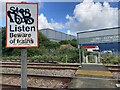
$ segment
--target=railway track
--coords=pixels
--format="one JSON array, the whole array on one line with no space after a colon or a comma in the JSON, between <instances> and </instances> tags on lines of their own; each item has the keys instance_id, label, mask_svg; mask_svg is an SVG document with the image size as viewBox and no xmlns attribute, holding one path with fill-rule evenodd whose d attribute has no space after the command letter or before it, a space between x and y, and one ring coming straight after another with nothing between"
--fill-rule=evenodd
<instances>
[{"instance_id":1,"label":"railway track","mask_svg":"<svg viewBox=\"0 0 120 90\"><path fill-rule=\"evenodd\" d=\"M43 63L28 63L28 68L39 69L65 69L63 70L68 69L72 70L76 70L80 67L77 67L80 65L76 65L64 64L57 64ZM10 68L8 67L13 68L20 68L20 66L21 68L20 63L16 62L1 62L0 65L1 63L0 67L6 68ZM114 72L120 72L120 66L116 65L105 65L108 69L109 71Z\"/></svg>"},{"instance_id":2,"label":"railway track","mask_svg":"<svg viewBox=\"0 0 120 90\"><path fill-rule=\"evenodd\" d=\"M69 67L67 66L72 67L78 67L80 65L72 64L59 64L47 63L29 63L26 65L34 65L35 67L35 65L39 66L37 65L42 66L58 66ZM22 63L18 62L0 62L1 65L20 65Z\"/></svg>"},{"instance_id":3,"label":"railway track","mask_svg":"<svg viewBox=\"0 0 120 90\"><path fill-rule=\"evenodd\" d=\"M120 66L116 65L105 65L108 69L109 71L114 72L120 72Z\"/></svg>"},{"instance_id":4,"label":"railway track","mask_svg":"<svg viewBox=\"0 0 120 90\"><path fill-rule=\"evenodd\" d=\"M68 77L74 76L76 70L79 68L78 65L65 65L57 64L53 64L53 67L52 64L43 64L39 63L39 64L34 63L32 64L28 64L27 67L28 67L27 70L28 74L32 74L43 75L47 75L48 74L50 76L64 76L62 77L66 76L70 76ZM0 65L2 68L2 72L7 73L9 73L20 74L21 70L20 67L21 69L21 65L18 63L10 63L12 64L8 63L5 63Z\"/></svg>"},{"instance_id":5,"label":"railway track","mask_svg":"<svg viewBox=\"0 0 120 90\"><path fill-rule=\"evenodd\" d=\"M28 79L27 81L28 83L28 90L31 89L29 90L33 89L31 90L37 90L35 89L40 90L47 90L51 88L54 88L52 89L57 88L67 88L68 85L73 78L74 77L66 77L54 76L50 76L36 75L27 75ZM20 88L20 74L15 74L1 73L2 74L2 78L3 80L2 84L1 84L3 88L2 90L4 90L4 88ZM32 82L34 83L31 83Z\"/></svg>"},{"instance_id":6,"label":"railway track","mask_svg":"<svg viewBox=\"0 0 120 90\"><path fill-rule=\"evenodd\" d=\"M50 90L48 89L52 90L53 88L67 88L67 87L73 78L75 74L75 72L78 68L78 65L73 65L57 64L49 64L45 63L47 64L41 63L43 64L39 63L30 63L26 66L28 67L27 71L28 77L27 75L28 79L28 90L33 90L30 88L32 88L36 90ZM20 70L21 66L20 63L3 63L0 65L2 68L2 72L0 72L2 75L2 82L3 80L2 86L5 87L16 88L20 88L20 76L21 68ZM38 88L40 89L35 89L37 88ZM15 82L17 83L12 83ZM52 89L50 89L51 87ZM12 81L14 82L11 82Z\"/></svg>"},{"instance_id":7,"label":"railway track","mask_svg":"<svg viewBox=\"0 0 120 90\"><path fill-rule=\"evenodd\" d=\"M60 66L38 66L40 65L36 66L28 65L27 68L38 69L66 69L77 70L79 68L77 67L71 67L67 66L69 67L65 66L66 67ZM5 68L21 68L21 66L19 65L0 65L0 67Z\"/></svg>"},{"instance_id":8,"label":"railway track","mask_svg":"<svg viewBox=\"0 0 120 90\"><path fill-rule=\"evenodd\" d=\"M63 77L59 76L50 76L38 75L31 75L29 74L26 76L31 77L43 77L47 78L45 77L55 78L59 78L63 79L61 78L65 79L63 78L73 79L73 77L67 77L63 76L65 77L61 76ZM14 76L22 76L19 74L7 73L0 73L3 77L5 75Z\"/></svg>"},{"instance_id":9,"label":"railway track","mask_svg":"<svg viewBox=\"0 0 120 90\"><path fill-rule=\"evenodd\" d=\"M28 66L28 90L52 90L58 88L62 88L66 89L69 85L72 79L74 78L75 72L78 68L79 65L72 65L60 64L56 64L40 63L28 63L27 68ZM3 70L4 69L6 69L2 71L8 70L5 72L1 72L1 73L3 77L3 79L2 77L4 83L0 84L4 87L2 88L6 87L15 88L20 88L20 72L19 73L15 73L17 70L20 71L20 66L21 67L20 63L16 62L18 63L8 62L2 62L0 66L1 66ZM107 66L109 65L105 66L112 72L119 72L120 70L120 66ZM18 82L16 83L10 83L9 81ZM71 74L65 74L67 73L73 73ZM3 88L2 90L4 90ZM7 72L9 73L6 73Z\"/></svg>"},{"instance_id":10,"label":"railway track","mask_svg":"<svg viewBox=\"0 0 120 90\"><path fill-rule=\"evenodd\" d=\"M80 67L77 67L80 65L70 65L66 64L68 65L64 64L55 64L41 63L28 63L27 68L40 69L65 69L63 70L68 69L72 70L76 70ZM0 65L0 67L5 68L20 68L21 67L20 63L16 63L6 62L2 62Z\"/></svg>"},{"instance_id":11,"label":"railway track","mask_svg":"<svg viewBox=\"0 0 120 90\"><path fill-rule=\"evenodd\" d=\"M21 90L21 86L13 85L4 84L0 84L1 87L2 85L2 89L0 90ZM27 87L27 90L55 90L57 89L46 88L42 88L38 87L40 88L36 87ZM24 89L23 88L23 90L24 90ZM65 90L65 89L64 88L64 90ZM67 90L67 89L66 88L66 90Z\"/></svg>"},{"instance_id":12,"label":"railway track","mask_svg":"<svg viewBox=\"0 0 120 90\"><path fill-rule=\"evenodd\" d=\"M120 72L120 69L109 69L109 71L114 72Z\"/></svg>"},{"instance_id":13,"label":"railway track","mask_svg":"<svg viewBox=\"0 0 120 90\"><path fill-rule=\"evenodd\" d=\"M2 87L2 89L0 90L9 90L7 89L14 90L22 90L20 88L22 87L14 85L1 84L0 84ZM31 87L27 87L27 90L51 90L53 89L41 88Z\"/></svg>"},{"instance_id":14,"label":"railway track","mask_svg":"<svg viewBox=\"0 0 120 90\"><path fill-rule=\"evenodd\" d=\"M120 70L120 66L118 65L105 65L106 67L111 68L119 68Z\"/></svg>"}]
</instances>

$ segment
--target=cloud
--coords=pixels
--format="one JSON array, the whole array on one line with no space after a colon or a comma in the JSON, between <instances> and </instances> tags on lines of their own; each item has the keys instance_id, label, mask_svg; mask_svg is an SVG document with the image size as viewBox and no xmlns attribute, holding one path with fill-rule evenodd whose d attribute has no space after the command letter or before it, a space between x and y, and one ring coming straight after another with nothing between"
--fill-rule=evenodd
<instances>
[{"instance_id":1,"label":"cloud","mask_svg":"<svg viewBox=\"0 0 120 90\"><path fill-rule=\"evenodd\" d=\"M71 34L70 30L67 30L67 34Z\"/></svg>"},{"instance_id":2,"label":"cloud","mask_svg":"<svg viewBox=\"0 0 120 90\"><path fill-rule=\"evenodd\" d=\"M38 28L40 29L47 28L51 28L52 30L52 28L49 24L46 17L42 14L41 13L38 17Z\"/></svg>"},{"instance_id":3,"label":"cloud","mask_svg":"<svg viewBox=\"0 0 120 90\"><path fill-rule=\"evenodd\" d=\"M67 21L66 26L70 28L70 32L74 34L77 32L82 30L95 29L110 27L118 26L118 8L114 8L110 7L110 6L108 2L103 2L103 5L100 3L99 2L95 3L94 4L93 0L84 0L83 3L81 3L75 6L74 12L74 16L66 15L66 19L68 19L68 23Z\"/></svg>"},{"instance_id":4,"label":"cloud","mask_svg":"<svg viewBox=\"0 0 120 90\"><path fill-rule=\"evenodd\" d=\"M52 19L51 20L49 23L46 17L45 17L43 13L41 13L38 17L38 28L41 29L48 28L53 29L57 30L55 29L60 29L64 28L64 25L60 23L56 22Z\"/></svg>"},{"instance_id":5,"label":"cloud","mask_svg":"<svg viewBox=\"0 0 120 90\"><path fill-rule=\"evenodd\" d=\"M55 22L52 18L50 23L49 23L52 28L55 29L60 29L64 28L64 25L61 23Z\"/></svg>"},{"instance_id":6,"label":"cloud","mask_svg":"<svg viewBox=\"0 0 120 90\"><path fill-rule=\"evenodd\" d=\"M45 28L56 29L54 30L59 29L65 28L64 27L64 25L60 23L56 22L52 19L51 20L49 23L47 19L44 15L45 14L40 14L38 17L38 25L39 23L38 28L41 29ZM6 11L6 2L38 2L39 4L39 11L41 7L42 9L43 3L38 0L33 0L35 1L31 0L1 0L0 5L0 10L4 13L0 13L0 20L2 20L4 23L5 25ZM5 21L3 21L3 20L4 20ZM0 22L0 24L1 24L1 23Z\"/></svg>"}]
</instances>

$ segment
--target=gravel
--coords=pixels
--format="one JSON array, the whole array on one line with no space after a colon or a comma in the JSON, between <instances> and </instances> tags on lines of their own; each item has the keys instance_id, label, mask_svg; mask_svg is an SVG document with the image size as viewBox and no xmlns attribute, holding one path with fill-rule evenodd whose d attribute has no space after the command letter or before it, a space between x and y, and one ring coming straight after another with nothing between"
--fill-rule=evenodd
<instances>
[{"instance_id":1,"label":"gravel","mask_svg":"<svg viewBox=\"0 0 120 90\"><path fill-rule=\"evenodd\" d=\"M60 79L47 78L37 77L28 77L27 81L28 87L32 87L45 88L65 88L68 84L69 83L65 83ZM2 83L4 84L15 85L19 86L17 85L20 85L20 77L16 76L12 75L14 76L9 76L5 75L5 77L3 74L2 80L3 78Z\"/></svg>"},{"instance_id":2,"label":"gravel","mask_svg":"<svg viewBox=\"0 0 120 90\"><path fill-rule=\"evenodd\" d=\"M120 80L120 72L112 72L114 78L118 79L119 78Z\"/></svg>"},{"instance_id":3,"label":"gravel","mask_svg":"<svg viewBox=\"0 0 120 90\"><path fill-rule=\"evenodd\" d=\"M66 88L70 82L70 79L59 78L49 77L34 77L28 76L27 83L28 81L28 87L32 87L47 88ZM27 74L32 75L38 75L49 76L53 76L68 77L73 77L75 75L75 71L77 70L73 70L67 69L69 70L65 69L36 69L28 68L27 70ZM16 85L20 85L20 78L19 76L11 75L12 76L7 75L3 75L2 78L2 84ZM16 74L20 74L21 70L20 68L2 68L2 72L0 73L7 73Z\"/></svg>"},{"instance_id":4,"label":"gravel","mask_svg":"<svg viewBox=\"0 0 120 90\"><path fill-rule=\"evenodd\" d=\"M65 70L67 69L63 70L51 69L28 69L27 72L27 74L34 75L38 75L51 76L55 76L68 77L73 77L75 72L75 70ZM2 68L2 72L5 73L9 73L20 74L21 70L20 68L13 68L15 69L11 68Z\"/></svg>"}]
</instances>

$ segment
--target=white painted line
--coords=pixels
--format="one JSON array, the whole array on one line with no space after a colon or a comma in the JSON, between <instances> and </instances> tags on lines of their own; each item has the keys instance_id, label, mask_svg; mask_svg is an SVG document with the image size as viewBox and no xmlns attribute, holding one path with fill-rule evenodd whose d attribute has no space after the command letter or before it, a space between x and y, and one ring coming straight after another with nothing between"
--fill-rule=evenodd
<instances>
[{"instance_id":1,"label":"white painted line","mask_svg":"<svg viewBox=\"0 0 120 90\"><path fill-rule=\"evenodd\" d=\"M101 63L81 63L84 65L104 65Z\"/></svg>"},{"instance_id":2,"label":"white painted line","mask_svg":"<svg viewBox=\"0 0 120 90\"><path fill-rule=\"evenodd\" d=\"M120 87L120 84L116 84L117 87Z\"/></svg>"},{"instance_id":3,"label":"white painted line","mask_svg":"<svg viewBox=\"0 0 120 90\"><path fill-rule=\"evenodd\" d=\"M80 69L82 66L79 66Z\"/></svg>"}]
</instances>

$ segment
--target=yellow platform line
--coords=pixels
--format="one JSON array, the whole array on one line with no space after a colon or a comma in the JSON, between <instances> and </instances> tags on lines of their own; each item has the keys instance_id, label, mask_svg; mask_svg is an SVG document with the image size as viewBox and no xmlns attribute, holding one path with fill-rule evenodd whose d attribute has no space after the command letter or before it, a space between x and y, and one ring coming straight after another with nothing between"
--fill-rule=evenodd
<instances>
[{"instance_id":1,"label":"yellow platform line","mask_svg":"<svg viewBox=\"0 0 120 90\"><path fill-rule=\"evenodd\" d=\"M100 71L88 70L77 70L75 74L78 75L86 75L90 76L88 75L93 76L100 76L109 77L113 77L112 73L109 71Z\"/></svg>"}]
</instances>

